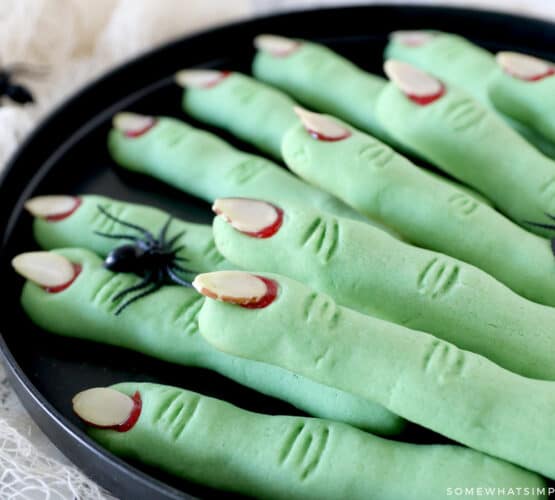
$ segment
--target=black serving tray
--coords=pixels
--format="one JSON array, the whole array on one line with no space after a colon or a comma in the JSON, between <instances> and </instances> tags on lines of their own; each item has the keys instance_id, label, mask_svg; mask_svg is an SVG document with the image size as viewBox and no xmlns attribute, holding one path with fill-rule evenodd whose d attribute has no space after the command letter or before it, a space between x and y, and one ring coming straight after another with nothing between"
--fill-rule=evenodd
<instances>
[{"instance_id":1,"label":"black serving tray","mask_svg":"<svg viewBox=\"0 0 555 500\"><path fill-rule=\"evenodd\" d=\"M173 84L173 74L179 69L195 66L223 68L248 72L253 55L252 38L259 33L272 33L309 39L326 44L372 72L381 73L382 53L389 32L394 30L433 28L458 33L491 50L512 49L555 60L555 25L540 20L475 10L405 6L359 6L288 13L224 26L178 40L119 67L81 90L44 120L16 154L3 175L0 187L0 225L2 232L0 271L3 285L0 348L11 382L22 402L43 431L76 465L119 498L147 499L204 498L228 498L232 496L177 479L141 465L124 462L105 451L87 437L80 422L71 412L71 397L83 388L125 381L150 381L180 386L223 399L248 409L269 413L300 413L287 404L265 397L210 372L163 363L129 351L48 334L35 327L22 312L19 301L22 280L11 270L10 261L15 254L37 248L31 236L31 218L22 211L23 202L32 195L60 193L96 193L157 206L185 219L209 223L212 217L208 205L152 180L118 170L108 154L105 143L112 115L119 110L128 109L149 114L162 114L185 118L180 108L181 89ZM437 436L420 431L407 437L421 441L435 441ZM219 132L224 137L244 149L248 147Z\"/></svg>"}]
</instances>

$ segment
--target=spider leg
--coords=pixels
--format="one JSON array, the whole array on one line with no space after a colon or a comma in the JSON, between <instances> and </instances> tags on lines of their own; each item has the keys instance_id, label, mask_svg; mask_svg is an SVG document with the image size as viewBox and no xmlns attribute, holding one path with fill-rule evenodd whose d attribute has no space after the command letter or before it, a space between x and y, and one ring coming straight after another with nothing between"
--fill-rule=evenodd
<instances>
[{"instance_id":1,"label":"spider leg","mask_svg":"<svg viewBox=\"0 0 555 500\"><path fill-rule=\"evenodd\" d=\"M94 234L105 237L113 239L125 239L130 240L135 242L139 241L139 238L128 235L118 234L112 234L104 233L99 231L95 231Z\"/></svg>"},{"instance_id":2,"label":"spider leg","mask_svg":"<svg viewBox=\"0 0 555 500\"><path fill-rule=\"evenodd\" d=\"M174 270L175 270L186 273L193 273L193 271L187 269L177 264L173 263L169 265L169 267Z\"/></svg>"},{"instance_id":3,"label":"spider leg","mask_svg":"<svg viewBox=\"0 0 555 500\"><path fill-rule=\"evenodd\" d=\"M150 242L154 240L153 234L143 228L139 226L122 220L114 216L107 211L107 209L100 205L97 205L98 210L109 219L121 225L128 227L137 231L144 235Z\"/></svg>"},{"instance_id":4,"label":"spider leg","mask_svg":"<svg viewBox=\"0 0 555 500\"><path fill-rule=\"evenodd\" d=\"M186 231L185 230L181 232L172 237L170 241L167 242L167 246L175 252L179 251L177 250L179 249L172 249L173 245L184 235ZM184 247L182 246L178 248L181 249Z\"/></svg>"},{"instance_id":5,"label":"spider leg","mask_svg":"<svg viewBox=\"0 0 555 500\"><path fill-rule=\"evenodd\" d=\"M158 282L154 282L152 287L138 294L131 298L123 304L119 306L114 315L118 315L126 308L131 304L144 297L150 294L155 292L161 288L163 283L159 281Z\"/></svg>"},{"instance_id":6,"label":"spider leg","mask_svg":"<svg viewBox=\"0 0 555 500\"><path fill-rule=\"evenodd\" d=\"M551 239L551 247L553 255L555 256L555 238L553 239Z\"/></svg>"},{"instance_id":7,"label":"spider leg","mask_svg":"<svg viewBox=\"0 0 555 500\"><path fill-rule=\"evenodd\" d=\"M184 245L181 245L171 251L174 253L173 261L172 265L177 268L181 270L183 270L176 262L182 261L186 262L191 260L185 257L180 257L176 255L176 254L184 248L185 248ZM190 271L184 270L188 272Z\"/></svg>"},{"instance_id":8,"label":"spider leg","mask_svg":"<svg viewBox=\"0 0 555 500\"><path fill-rule=\"evenodd\" d=\"M528 221L525 220L524 223L537 227L538 227L546 229L555 230L555 225L545 224Z\"/></svg>"},{"instance_id":9,"label":"spider leg","mask_svg":"<svg viewBox=\"0 0 555 500\"><path fill-rule=\"evenodd\" d=\"M171 223L173 219L174 218L170 215L167 220L163 227L161 228L158 239L159 240L161 245L165 247L166 241L167 232Z\"/></svg>"},{"instance_id":10,"label":"spider leg","mask_svg":"<svg viewBox=\"0 0 555 500\"><path fill-rule=\"evenodd\" d=\"M151 288L143 292L138 294L131 298L123 304L115 311L115 315L119 315L123 310L133 303L142 298L148 295L157 291L162 287L162 283L154 283Z\"/></svg>"},{"instance_id":11,"label":"spider leg","mask_svg":"<svg viewBox=\"0 0 555 500\"><path fill-rule=\"evenodd\" d=\"M165 268L168 275L173 282L182 286L184 286L189 288L193 287L191 283L181 279L169 266Z\"/></svg>"},{"instance_id":12,"label":"spider leg","mask_svg":"<svg viewBox=\"0 0 555 500\"><path fill-rule=\"evenodd\" d=\"M549 218L553 220L555 220L555 216L550 214L546 212L545 215Z\"/></svg>"},{"instance_id":13,"label":"spider leg","mask_svg":"<svg viewBox=\"0 0 555 500\"><path fill-rule=\"evenodd\" d=\"M142 289L146 287L152 283L152 273L148 273L140 282L135 285L131 286L115 295L111 300L114 302L120 298L132 292Z\"/></svg>"}]
</instances>

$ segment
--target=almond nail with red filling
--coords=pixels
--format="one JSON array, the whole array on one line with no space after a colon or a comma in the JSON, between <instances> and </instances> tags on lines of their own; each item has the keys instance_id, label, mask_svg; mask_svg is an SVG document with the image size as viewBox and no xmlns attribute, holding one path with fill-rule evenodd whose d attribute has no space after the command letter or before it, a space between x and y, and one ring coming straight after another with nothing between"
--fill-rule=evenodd
<instances>
[{"instance_id":1,"label":"almond nail with red filling","mask_svg":"<svg viewBox=\"0 0 555 500\"><path fill-rule=\"evenodd\" d=\"M388 60L384 65L384 70L390 81L400 89L409 99L418 104L424 106L432 103L444 95L445 91L444 85L438 80L429 74L407 63L394 60Z\"/></svg>"},{"instance_id":2,"label":"almond nail with red filling","mask_svg":"<svg viewBox=\"0 0 555 500\"><path fill-rule=\"evenodd\" d=\"M121 432L125 432L131 429L137 421L140 415L142 407L142 403L139 391L132 397L110 388L106 388L98 387L89 389L76 394L72 400L73 410L84 422L95 427L112 429Z\"/></svg>"},{"instance_id":3,"label":"almond nail with red filling","mask_svg":"<svg viewBox=\"0 0 555 500\"><path fill-rule=\"evenodd\" d=\"M435 35L432 33L424 31L407 31L401 30L390 33L390 38L391 40L407 47L420 47L424 45L433 39Z\"/></svg>"},{"instance_id":4,"label":"almond nail with red filling","mask_svg":"<svg viewBox=\"0 0 555 500\"><path fill-rule=\"evenodd\" d=\"M254 44L255 48L263 52L265 52L275 57L286 57L296 51L300 47L300 43L291 39L279 36L267 34L257 36L254 40Z\"/></svg>"},{"instance_id":5,"label":"almond nail with red filling","mask_svg":"<svg viewBox=\"0 0 555 500\"><path fill-rule=\"evenodd\" d=\"M70 286L77 277L81 270L80 266L71 262L66 258L60 255L49 252L30 252L17 255L12 261L12 265L18 274L40 286L50 293L55 293L63 291Z\"/></svg>"},{"instance_id":6,"label":"almond nail with red filling","mask_svg":"<svg viewBox=\"0 0 555 500\"><path fill-rule=\"evenodd\" d=\"M128 112L122 112L115 115L113 119L113 127L118 130L119 130L126 136L132 138L140 137L149 131L156 123L156 119L151 116L144 115Z\"/></svg>"},{"instance_id":7,"label":"almond nail with red filling","mask_svg":"<svg viewBox=\"0 0 555 500\"><path fill-rule=\"evenodd\" d=\"M537 81L549 76L555 75L555 68L548 62L535 57L514 52L499 52L496 57L498 63L506 73L516 78L527 81Z\"/></svg>"},{"instance_id":8,"label":"almond nail with red filling","mask_svg":"<svg viewBox=\"0 0 555 500\"><path fill-rule=\"evenodd\" d=\"M273 280L246 272L240 271L220 271L218 272L199 274L193 282L193 287L204 296L224 302L234 304L253 309L265 307L276 299L278 288L277 283Z\"/></svg>"},{"instance_id":9,"label":"almond nail with red filling","mask_svg":"<svg viewBox=\"0 0 555 500\"><path fill-rule=\"evenodd\" d=\"M188 69L177 72L175 76L175 80L177 84L183 87L198 88L205 89L213 87L230 75L230 71L208 70L200 69L196 70L192 69Z\"/></svg>"},{"instance_id":10,"label":"almond nail with red filling","mask_svg":"<svg viewBox=\"0 0 555 500\"><path fill-rule=\"evenodd\" d=\"M283 212L279 207L264 201L245 198L221 198L216 200L211 209L237 230L252 237L259 238L267 238L272 236L277 233L281 226L283 221Z\"/></svg>"},{"instance_id":11,"label":"almond nail with red filling","mask_svg":"<svg viewBox=\"0 0 555 500\"><path fill-rule=\"evenodd\" d=\"M305 128L311 136L318 140L324 141L333 142L345 139L351 136L351 132L331 118L322 114L311 112L297 105L294 110Z\"/></svg>"},{"instance_id":12,"label":"almond nail with red filling","mask_svg":"<svg viewBox=\"0 0 555 500\"><path fill-rule=\"evenodd\" d=\"M74 196L64 195L46 195L32 198L26 201L24 207L30 214L36 217L48 220L53 222L65 219L73 214L78 209L82 202L80 198Z\"/></svg>"}]
</instances>

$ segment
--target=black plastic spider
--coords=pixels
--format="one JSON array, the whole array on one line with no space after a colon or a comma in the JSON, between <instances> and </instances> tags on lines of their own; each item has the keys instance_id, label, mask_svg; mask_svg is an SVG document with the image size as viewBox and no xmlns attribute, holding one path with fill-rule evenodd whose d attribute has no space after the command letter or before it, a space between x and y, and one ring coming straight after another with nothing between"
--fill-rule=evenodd
<instances>
[{"instance_id":1,"label":"black plastic spider","mask_svg":"<svg viewBox=\"0 0 555 500\"><path fill-rule=\"evenodd\" d=\"M175 243L182 237L185 231L180 232L170 239L166 240L168 230L173 219L170 215L156 239L151 232L137 225L123 221L112 215L103 207L99 205L98 209L108 218L121 225L137 231L141 236L135 236L123 234L111 234L95 231L95 234L112 239L126 239L134 243L122 245L112 250L106 258L104 264L106 268L114 272L135 273L143 278L140 282L120 292L111 299L114 302L131 293L147 288L126 301L117 308L115 314L118 315L132 303L158 290L165 284L176 284L187 287L192 287L191 282L181 279L175 272L193 273L191 271L180 266L177 262L187 260L176 255L184 246L174 247Z\"/></svg>"},{"instance_id":2,"label":"black plastic spider","mask_svg":"<svg viewBox=\"0 0 555 500\"><path fill-rule=\"evenodd\" d=\"M555 225L551 224L539 223L529 221L525 221L525 223L526 223L533 226L551 230L555 231ZM551 247L553 255L555 256L555 238L551 238ZM545 215L552 220L555 221L555 216L549 215L551 214L546 213Z\"/></svg>"}]
</instances>

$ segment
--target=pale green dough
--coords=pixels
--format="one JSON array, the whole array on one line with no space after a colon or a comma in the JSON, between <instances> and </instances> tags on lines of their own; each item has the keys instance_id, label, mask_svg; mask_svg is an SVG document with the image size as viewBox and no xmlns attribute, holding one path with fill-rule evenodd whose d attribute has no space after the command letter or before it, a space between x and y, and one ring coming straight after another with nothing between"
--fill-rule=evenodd
<instances>
[{"instance_id":1,"label":"pale green dough","mask_svg":"<svg viewBox=\"0 0 555 500\"><path fill-rule=\"evenodd\" d=\"M549 236L553 231L537 228L526 222L548 223L549 219L546 214L555 214L555 162L535 149L500 119L463 91L453 86L448 86L445 95L425 106L414 103L391 83L382 92L377 104L378 119L394 137L443 170L489 197L500 210L521 226L540 235Z\"/></svg>"},{"instance_id":2,"label":"pale green dough","mask_svg":"<svg viewBox=\"0 0 555 500\"><path fill-rule=\"evenodd\" d=\"M221 353L210 346L199 336L197 316L205 299L192 289L176 286L167 286L130 305L118 317L114 313L122 299L115 302L111 300L117 293L141 280L133 274L112 273L104 269L102 260L90 251L79 249L63 249L56 252L83 266L81 273L69 288L59 293L48 293L33 283L27 282L23 289L21 300L24 310L38 326L53 333L124 347L173 363L210 369L260 392L286 401L311 414L350 423L377 433L394 434L401 430L403 421L380 406L361 398L313 382L290 372L261 363L251 362Z\"/></svg>"},{"instance_id":3,"label":"pale green dough","mask_svg":"<svg viewBox=\"0 0 555 500\"><path fill-rule=\"evenodd\" d=\"M537 304L521 297L478 268L438 253L403 243L372 227L302 208L282 204L284 219L279 231L269 239L253 238L237 231L220 216L216 217L213 228L217 247L228 260L242 268L283 274L330 295L341 305L409 327L431 333L460 347L483 355L506 368L529 377L555 380L555 309Z\"/></svg>"},{"instance_id":4,"label":"pale green dough","mask_svg":"<svg viewBox=\"0 0 555 500\"><path fill-rule=\"evenodd\" d=\"M149 206L124 202L98 195L83 195L79 197L82 203L70 217L54 222L39 218L34 218L33 229L35 240L43 248L49 250L65 247L83 247L105 257L115 246L130 243L123 239L113 239L95 234L96 231L114 235L119 234L136 236L141 234L111 220L100 211L98 207L102 206L112 215L128 223L139 225L153 233L157 238L161 228L168 220L169 215L163 211ZM173 218L167 234L168 240L185 230L183 236L176 241L174 247L184 246L178 255L186 259L181 265L196 273L235 268L218 252L214 242L211 227L206 225L187 222Z\"/></svg>"},{"instance_id":5,"label":"pale green dough","mask_svg":"<svg viewBox=\"0 0 555 500\"><path fill-rule=\"evenodd\" d=\"M277 57L263 51L258 51L254 59L252 69L255 77L282 90L309 107L337 116L376 136L382 137L386 135L376 119L375 106L378 95L387 82L383 78L364 71L345 58L324 46L306 41L299 41L299 48L285 57Z\"/></svg>"},{"instance_id":6,"label":"pale green dough","mask_svg":"<svg viewBox=\"0 0 555 500\"><path fill-rule=\"evenodd\" d=\"M251 143L261 150L279 159L280 155L281 138L283 134L297 119L292 108L296 105L293 100L281 92L238 72L233 72L217 84L209 88L188 88L184 91L182 105L184 110L196 119L217 127L225 129L246 142Z\"/></svg>"},{"instance_id":7,"label":"pale green dough","mask_svg":"<svg viewBox=\"0 0 555 500\"><path fill-rule=\"evenodd\" d=\"M331 142L315 140L300 123L291 129L284 138L282 152L285 161L291 170L309 182L331 193L346 202L359 212L390 227L411 243L452 256L481 268L520 294L539 303L555 306L555 262L549 242L524 230L491 208L451 185L418 168L408 160L377 140L350 127L345 122L338 122L350 130L352 136L340 141Z\"/></svg>"},{"instance_id":8,"label":"pale green dough","mask_svg":"<svg viewBox=\"0 0 555 500\"><path fill-rule=\"evenodd\" d=\"M425 333L367 316L337 305L329 296L315 292L306 286L282 276L262 274L277 281L279 288L277 298L265 308L250 309L209 299L204 303L199 316L200 331L203 337L221 351L285 368L324 384L328 384L380 403L405 418L475 449L555 479L555 462L552 457L555 446L555 429L552 422L555 409L555 383L525 378L503 369L481 356L465 351Z\"/></svg>"},{"instance_id":9,"label":"pale green dough","mask_svg":"<svg viewBox=\"0 0 555 500\"><path fill-rule=\"evenodd\" d=\"M221 197L253 197L275 202L282 200L307 204L330 213L360 220L365 219L341 201L326 193L305 183L283 168L264 158L242 152L234 148L213 134L194 128L181 121L166 117L159 117L155 126L140 137L126 137L121 131L114 129L109 133L108 146L111 154L115 161L127 169L154 177L192 195L209 202Z\"/></svg>"},{"instance_id":10,"label":"pale green dough","mask_svg":"<svg viewBox=\"0 0 555 500\"><path fill-rule=\"evenodd\" d=\"M498 107L490 91L488 96L488 83L498 70L498 66L492 54L462 37L454 34L435 31L430 31L436 35L433 39L423 45L411 47L403 45L394 39L390 40L385 50L385 58L390 59L395 59L407 62L433 74L445 82L462 88L483 104L499 111L511 127L542 151L551 157L555 158L555 145L550 136L547 140L536 132L542 132L541 125L519 120L513 113L509 113L502 107ZM551 95L548 100L538 99L537 106L545 106L546 102L552 101Z\"/></svg>"},{"instance_id":11,"label":"pale green dough","mask_svg":"<svg viewBox=\"0 0 555 500\"><path fill-rule=\"evenodd\" d=\"M537 490L546 488L545 481L534 473L466 448L452 445L417 445L385 440L342 424L324 420L283 416L268 416L245 411L230 404L192 392L168 386L142 383L122 383L112 387L131 396L139 390L143 404L141 414L135 426L125 433L88 427L88 432L94 439L117 455L137 460L198 483L259 498L277 499L352 500L375 498L382 500L433 500L445 498L450 488L526 488ZM525 498L546 498L538 492ZM494 494L491 498L502 498Z\"/></svg>"},{"instance_id":12,"label":"pale green dough","mask_svg":"<svg viewBox=\"0 0 555 500\"><path fill-rule=\"evenodd\" d=\"M511 76L497 66L490 77L488 90L490 99L497 109L506 115L534 129L555 144L555 77L551 76L534 82L525 81Z\"/></svg>"}]
</instances>

